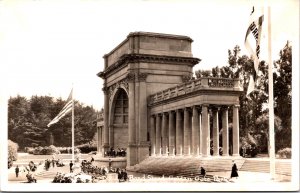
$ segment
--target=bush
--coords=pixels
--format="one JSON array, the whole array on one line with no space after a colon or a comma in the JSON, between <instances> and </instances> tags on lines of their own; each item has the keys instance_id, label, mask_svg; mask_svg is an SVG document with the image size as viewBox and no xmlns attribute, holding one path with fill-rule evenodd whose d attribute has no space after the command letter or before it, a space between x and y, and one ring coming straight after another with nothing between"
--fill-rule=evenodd
<instances>
[{"instance_id":1,"label":"bush","mask_svg":"<svg viewBox=\"0 0 300 193\"><path fill-rule=\"evenodd\" d=\"M63 153L66 154L71 152L72 151L70 147L58 147L58 150L61 152L59 153Z\"/></svg>"},{"instance_id":2,"label":"bush","mask_svg":"<svg viewBox=\"0 0 300 193\"><path fill-rule=\"evenodd\" d=\"M13 163L13 161L16 161L17 160L17 156L18 144L13 142L14 141L8 140L8 169L12 167Z\"/></svg>"},{"instance_id":3,"label":"bush","mask_svg":"<svg viewBox=\"0 0 300 193\"><path fill-rule=\"evenodd\" d=\"M280 158L286 159L290 159L292 155L291 148L286 148L279 150L277 153L277 154L279 157Z\"/></svg>"},{"instance_id":4,"label":"bush","mask_svg":"<svg viewBox=\"0 0 300 193\"><path fill-rule=\"evenodd\" d=\"M8 159L8 169L10 169L13 165L13 161L10 159Z\"/></svg>"},{"instance_id":5,"label":"bush","mask_svg":"<svg viewBox=\"0 0 300 193\"><path fill-rule=\"evenodd\" d=\"M31 147L25 147L24 149L26 153L31 154L33 154L35 148Z\"/></svg>"},{"instance_id":6,"label":"bush","mask_svg":"<svg viewBox=\"0 0 300 193\"><path fill-rule=\"evenodd\" d=\"M48 150L52 152L52 154L60 154L60 151L57 149L59 148L57 148L53 145L50 145L48 148L51 150Z\"/></svg>"},{"instance_id":7,"label":"bush","mask_svg":"<svg viewBox=\"0 0 300 193\"><path fill-rule=\"evenodd\" d=\"M47 147L41 147L41 146L34 148L33 153L35 155L49 155L56 154L60 154L60 152L55 146L51 145L49 147L45 146Z\"/></svg>"},{"instance_id":8,"label":"bush","mask_svg":"<svg viewBox=\"0 0 300 193\"><path fill-rule=\"evenodd\" d=\"M16 161L17 160L17 156L18 144L13 142L14 141L8 140L8 159L12 161Z\"/></svg>"},{"instance_id":9,"label":"bush","mask_svg":"<svg viewBox=\"0 0 300 193\"><path fill-rule=\"evenodd\" d=\"M97 151L97 149L96 145L91 144L89 143L85 143L87 144L77 145L79 146L75 147L79 149L81 153L90 153L92 151Z\"/></svg>"},{"instance_id":10,"label":"bush","mask_svg":"<svg viewBox=\"0 0 300 193\"><path fill-rule=\"evenodd\" d=\"M34 149L33 154L36 155L43 155L41 153L43 149L44 148L40 146L35 148Z\"/></svg>"}]
</instances>

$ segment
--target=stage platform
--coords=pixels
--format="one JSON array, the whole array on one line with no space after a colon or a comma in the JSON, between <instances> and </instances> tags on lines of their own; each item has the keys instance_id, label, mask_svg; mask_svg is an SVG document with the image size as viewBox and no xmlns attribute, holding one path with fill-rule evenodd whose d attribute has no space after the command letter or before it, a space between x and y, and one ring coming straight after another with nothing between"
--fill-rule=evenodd
<instances>
[{"instance_id":1,"label":"stage platform","mask_svg":"<svg viewBox=\"0 0 300 193\"><path fill-rule=\"evenodd\" d=\"M95 155L93 164L94 166L103 167L110 167L110 166L114 168L122 168L120 169L126 168L127 162L127 158L125 157L104 157L100 155Z\"/></svg>"}]
</instances>

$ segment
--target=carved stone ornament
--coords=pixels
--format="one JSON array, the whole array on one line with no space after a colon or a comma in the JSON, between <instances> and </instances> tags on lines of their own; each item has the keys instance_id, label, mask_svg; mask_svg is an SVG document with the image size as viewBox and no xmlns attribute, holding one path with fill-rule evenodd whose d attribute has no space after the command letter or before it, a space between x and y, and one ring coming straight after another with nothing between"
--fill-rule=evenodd
<instances>
[{"instance_id":1,"label":"carved stone ornament","mask_svg":"<svg viewBox=\"0 0 300 193\"><path fill-rule=\"evenodd\" d=\"M127 79L124 79L114 84L108 88L108 89L109 100L113 100L112 99L113 92L114 94L117 90L117 89L121 88L121 87L126 89L126 92L129 92L129 88Z\"/></svg>"},{"instance_id":2,"label":"carved stone ornament","mask_svg":"<svg viewBox=\"0 0 300 193\"><path fill-rule=\"evenodd\" d=\"M146 81L147 75L149 74L145 73L139 73L138 76L138 80L141 81Z\"/></svg>"},{"instance_id":3,"label":"carved stone ornament","mask_svg":"<svg viewBox=\"0 0 300 193\"><path fill-rule=\"evenodd\" d=\"M102 90L105 95L108 94L108 90L109 91L107 87L103 87Z\"/></svg>"},{"instance_id":4,"label":"carved stone ornament","mask_svg":"<svg viewBox=\"0 0 300 193\"><path fill-rule=\"evenodd\" d=\"M182 77L182 81L185 83L191 80L192 78L192 76L190 75L183 75Z\"/></svg>"},{"instance_id":5,"label":"carved stone ornament","mask_svg":"<svg viewBox=\"0 0 300 193\"><path fill-rule=\"evenodd\" d=\"M133 82L135 79L135 72L130 72L127 74L127 78L128 82Z\"/></svg>"}]
</instances>

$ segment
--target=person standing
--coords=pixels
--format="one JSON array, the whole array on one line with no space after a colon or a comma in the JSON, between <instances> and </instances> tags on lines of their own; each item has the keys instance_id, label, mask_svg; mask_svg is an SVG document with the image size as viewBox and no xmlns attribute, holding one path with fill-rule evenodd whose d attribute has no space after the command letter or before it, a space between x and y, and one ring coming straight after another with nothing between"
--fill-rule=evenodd
<instances>
[{"instance_id":1,"label":"person standing","mask_svg":"<svg viewBox=\"0 0 300 193\"><path fill-rule=\"evenodd\" d=\"M231 172L231 177L230 178L236 177L237 179L238 175L238 171L236 163L233 161L233 164Z\"/></svg>"},{"instance_id":2,"label":"person standing","mask_svg":"<svg viewBox=\"0 0 300 193\"><path fill-rule=\"evenodd\" d=\"M206 176L206 171L202 166L200 169L200 175L203 176L204 179Z\"/></svg>"},{"instance_id":3,"label":"person standing","mask_svg":"<svg viewBox=\"0 0 300 193\"><path fill-rule=\"evenodd\" d=\"M19 171L20 171L18 165L17 165L15 169L16 176L18 179Z\"/></svg>"},{"instance_id":4,"label":"person standing","mask_svg":"<svg viewBox=\"0 0 300 193\"><path fill-rule=\"evenodd\" d=\"M74 172L73 171L73 164L71 160L69 165L70 167L70 173Z\"/></svg>"}]
</instances>

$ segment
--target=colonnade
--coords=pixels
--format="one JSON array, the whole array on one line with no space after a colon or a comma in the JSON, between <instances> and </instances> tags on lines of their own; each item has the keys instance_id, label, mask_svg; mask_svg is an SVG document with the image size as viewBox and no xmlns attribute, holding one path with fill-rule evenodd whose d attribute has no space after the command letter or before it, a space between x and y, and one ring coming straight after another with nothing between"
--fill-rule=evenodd
<instances>
[{"instance_id":1,"label":"colonnade","mask_svg":"<svg viewBox=\"0 0 300 193\"><path fill-rule=\"evenodd\" d=\"M156 156L160 155L165 156L189 156L189 155L206 157L210 156L210 142L211 138L210 129L210 116L213 116L212 129L213 151L213 156L219 156L219 124L219 115L221 116L222 128L222 144L223 152L222 156L229 156L229 141L228 118L228 112L229 106L214 106L206 104L201 105L197 105L155 114L151 114L150 121L151 156ZM232 156L239 156L239 120L238 113L239 105L233 105L233 109L232 146Z\"/></svg>"}]
</instances>

